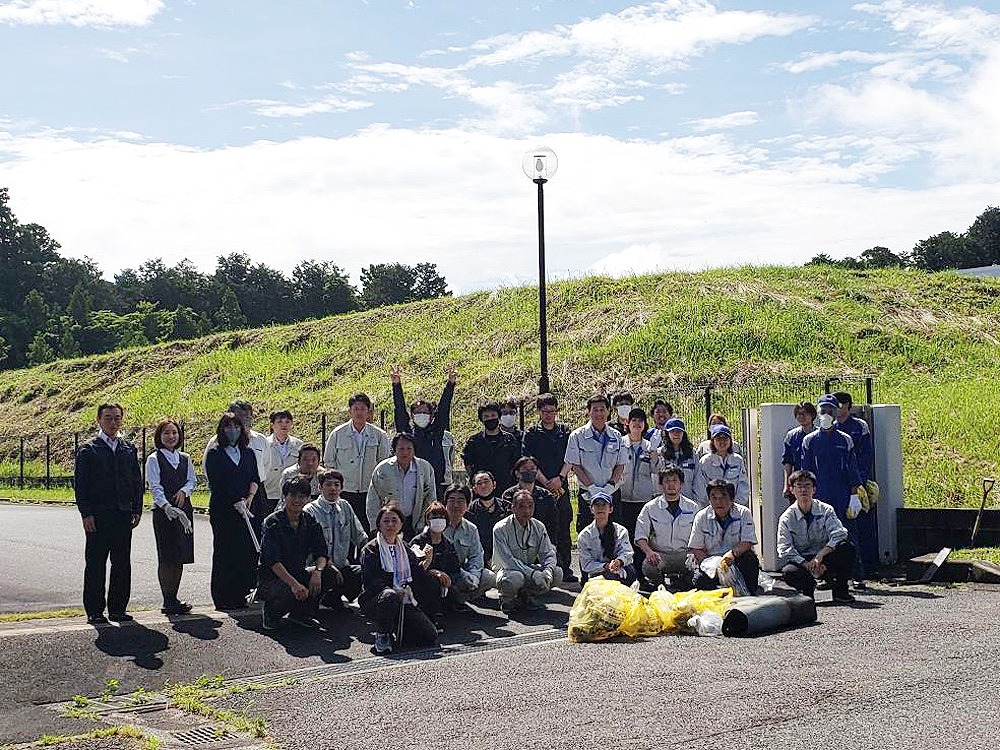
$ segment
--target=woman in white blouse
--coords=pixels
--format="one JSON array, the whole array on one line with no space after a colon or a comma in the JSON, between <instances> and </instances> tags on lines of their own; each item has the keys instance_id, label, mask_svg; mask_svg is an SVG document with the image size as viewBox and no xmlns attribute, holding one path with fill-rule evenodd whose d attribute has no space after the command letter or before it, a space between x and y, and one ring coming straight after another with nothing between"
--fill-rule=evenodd
<instances>
[{"instance_id":1,"label":"woman in white blouse","mask_svg":"<svg viewBox=\"0 0 1000 750\"><path fill-rule=\"evenodd\" d=\"M183 614L191 611L191 605L178 599L178 593L184 565L194 563L193 512L190 498L197 483L193 464L188 454L180 451L181 435L179 426L175 421L167 419L159 422L154 433L155 452L149 455L146 461L146 481L153 498L153 525L158 557L158 578L163 598L162 612L166 614Z\"/></svg>"}]
</instances>

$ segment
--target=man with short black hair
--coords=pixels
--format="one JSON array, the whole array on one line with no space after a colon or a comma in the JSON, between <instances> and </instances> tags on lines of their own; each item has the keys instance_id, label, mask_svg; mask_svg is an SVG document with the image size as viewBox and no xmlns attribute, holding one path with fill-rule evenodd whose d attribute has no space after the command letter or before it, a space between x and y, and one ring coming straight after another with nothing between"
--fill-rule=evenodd
<instances>
[{"instance_id":1,"label":"man with short black hair","mask_svg":"<svg viewBox=\"0 0 1000 750\"><path fill-rule=\"evenodd\" d=\"M699 567L694 575L693 584L697 589L708 590L719 587L718 574L710 575L700 567L705 558L722 556L721 565L736 567L742 575L750 594L757 593L760 568L759 560L752 549L757 542L752 513L748 507L735 503L736 489L733 484L722 480L713 480L707 483L707 492L710 505L700 510L694 517L689 546Z\"/></svg>"},{"instance_id":2,"label":"man with short black hair","mask_svg":"<svg viewBox=\"0 0 1000 750\"><path fill-rule=\"evenodd\" d=\"M613 411L612 420L609 424L622 435L627 435L629 431L629 415L635 404L632 394L626 391L615 395L612 400L611 407Z\"/></svg>"},{"instance_id":3,"label":"man with short black hair","mask_svg":"<svg viewBox=\"0 0 1000 750\"><path fill-rule=\"evenodd\" d=\"M367 394L358 392L349 397L350 420L336 427L331 433L326 444L324 462L326 468L339 470L343 475L344 486L340 496L347 501L364 526L366 532L370 531L366 509L367 494L375 467L390 456L390 442L386 432L368 421L368 416L373 407L372 402Z\"/></svg>"},{"instance_id":4,"label":"man with short black hair","mask_svg":"<svg viewBox=\"0 0 1000 750\"><path fill-rule=\"evenodd\" d=\"M262 519L275 510L280 502L284 474L287 469L297 466L299 452L303 445L302 440L290 434L294 420L292 412L283 409L272 412L269 416L271 434L265 440L267 448L267 474L261 476L266 495L266 503L262 502L250 510Z\"/></svg>"},{"instance_id":5,"label":"man with short black hair","mask_svg":"<svg viewBox=\"0 0 1000 750\"><path fill-rule=\"evenodd\" d=\"M319 474L321 495L305 506L304 512L316 519L322 529L327 546L330 574L333 581L320 603L335 609L343 608L342 597L350 602L357 598L361 589L360 566L350 564L348 559L352 549L360 549L368 540L368 535L349 503L342 499L343 476L340 471L333 469L322 469Z\"/></svg>"},{"instance_id":6,"label":"man with short black hair","mask_svg":"<svg viewBox=\"0 0 1000 750\"><path fill-rule=\"evenodd\" d=\"M854 444L861 484L865 489L863 506L857 517L857 547L859 563L855 570L856 587L861 590L866 589L865 578L877 576L879 561L877 514L867 502L871 496L868 490L872 477L874 454L873 438L867 421L852 415L853 401L851 394L847 392L835 392L832 396L838 400L837 429L851 437Z\"/></svg>"},{"instance_id":7,"label":"man with short black hair","mask_svg":"<svg viewBox=\"0 0 1000 750\"><path fill-rule=\"evenodd\" d=\"M662 444L664 437L665 426L668 420L674 416L674 410L671 403L662 399L657 399L654 402L651 414L653 423L647 431L645 437L650 443L651 450L657 450Z\"/></svg>"},{"instance_id":8,"label":"man with short black hair","mask_svg":"<svg viewBox=\"0 0 1000 750\"><path fill-rule=\"evenodd\" d=\"M493 474L497 485L497 491L501 493L516 483L512 474L514 464L521 456L521 442L511 434L501 429L500 417L501 407L495 402L486 402L478 408L478 419L483 425L483 430L471 436L467 441L462 452L462 459L469 477L480 471L488 471Z\"/></svg>"},{"instance_id":9,"label":"man with short black hair","mask_svg":"<svg viewBox=\"0 0 1000 750\"><path fill-rule=\"evenodd\" d=\"M626 461L626 448L621 435L608 424L610 404L606 396L598 394L587 400L588 423L574 430L569 436L561 476L566 479L571 470L576 475L580 486L576 527L578 532L594 521L589 506L589 490L600 489L612 496L613 502L619 502L621 498L618 487L624 472Z\"/></svg>"},{"instance_id":10,"label":"man with short black hair","mask_svg":"<svg viewBox=\"0 0 1000 750\"><path fill-rule=\"evenodd\" d=\"M116 622L130 622L133 618L125 612L130 597L131 575L130 557L132 530L140 523L142 511L143 482L136 448L120 433L124 410L119 403L102 403L97 410L98 434L81 446L75 457L74 486L75 497L86 535L83 601L89 624L106 624L109 618ZM108 558L111 562L110 579L105 592ZM108 609L108 618L104 614L105 604Z\"/></svg>"},{"instance_id":11,"label":"man with short black hair","mask_svg":"<svg viewBox=\"0 0 1000 750\"><path fill-rule=\"evenodd\" d=\"M415 442L413 436L405 433L399 433L392 438L391 445L393 455L378 464L372 474L372 480L366 498L366 511L370 529L373 529L379 510L388 503L393 502L399 505L404 517L402 533L404 539L411 539L418 529L422 529L425 511L436 498L435 477L433 467L426 461L415 455Z\"/></svg>"},{"instance_id":12,"label":"man with short black hair","mask_svg":"<svg viewBox=\"0 0 1000 750\"><path fill-rule=\"evenodd\" d=\"M310 443L304 443L299 449L297 463L285 469L282 474L281 481L282 485L297 476L303 476L309 479L311 486L310 497L315 500L321 492L320 488L319 473L321 468L320 461L320 451L318 447Z\"/></svg>"},{"instance_id":13,"label":"man with short black hair","mask_svg":"<svg viewBox=\"0 0 1000 750\"><path fill-rule=\"evenodd\" d=\"M562 582L562 573L557 564L555 550L542 523L533 517L534 502L531 492L519 489L514 495L513 514L495 524L493 532L493 568L496 573L496 584L500 594L500 609L507 615L522 606L531 610L543 609L536 597L547 592Z\"/></svg>"},{"instance_id":14,"label":"man with short black hair","mask_svg":"<svg viewBox=\"0 0 1000 750\"><path fill-rule=\"evenodd\" d=\"M686 564L689 553L688 545L694 518L701 508L700 504L681 494L684 477L683 469L674 465L669 465L657 474L662 494L646 503L640 512L636 522L635 544L646 555L642 562L642 574L654 587L665 582L667 577L673 577L677 588L690 589L691 573Z\"/></svg>"},{"instance_id":15,"label":"man with short black hair","mask_svg":"<svg viewBox=\"0 0 1000 750\"><path fill-rule=\"evenodd\" d=\"M320 597L336 583L328 565L328 551L321 527L312 516L302 512L309 499L310 485L308 478L296 477L286 482L282 489L284 507L268 516L262 524L259 579L256 597L262 604L263 626L266 631L280 628L282 618L287 614L289 621L308 628L319 627L315 617ZM310 558L315 561L315 565L308 565Z\"/></svg>"},{"instance_id":16,"label":"man with short black hair","mask_svg":"<svg viewBox=\"0 0 1000 750\"><path fill-rule=\"evenodd\" d=\"M792 473L801 469L802 444L805 437L816 429L814 423L817 416L817 409L810 401L802 401L793 408L793 415L799 425L787 432L783 442L782 462L785 478L783 493L787 498L792 499L793 494L789 485L789 479Z\"/></svg>"},{"instance_id":17,"label":"man with short black hair","mask_svg":"<svg viewBox=\"0 0 1000 750\"><path fill-rule=\"evenodd\" d=\"M435 492L438 499L442 499L445 488L451 484L456 442L450 430L450 412L457 381L457 366L450 363L445 369L447 378L440 400L436 403L423 399L416 399L407 409L401 380L402 368L398 364L392 367L390 373L393 395L395 428L397 433L411 434L414 438L416 456L429 462L434 470L436 481Z\"/></svg>"}]
</instances>

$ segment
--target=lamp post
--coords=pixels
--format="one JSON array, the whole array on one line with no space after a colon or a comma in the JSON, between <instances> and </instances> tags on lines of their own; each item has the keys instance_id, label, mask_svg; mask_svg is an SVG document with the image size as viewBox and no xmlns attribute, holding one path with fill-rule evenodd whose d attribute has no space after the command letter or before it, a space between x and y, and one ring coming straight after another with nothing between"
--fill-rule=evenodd
<instances>
[{"instance_id":1,"label":"lamp post","mask_svg":"<svg viewBox=\"0 0 1000 750\"><path fill-rule=\"evenodd\" d=\"M558 160L554 151L546 147L537 147L525 153L522 160L522 170L537 186L538 238L539 284L539 312L540 360L539 393L545 393L550 391L547 355L547 336L544 229L544 196L543 185L557 172Z\"/></svg>"}]
</instances>

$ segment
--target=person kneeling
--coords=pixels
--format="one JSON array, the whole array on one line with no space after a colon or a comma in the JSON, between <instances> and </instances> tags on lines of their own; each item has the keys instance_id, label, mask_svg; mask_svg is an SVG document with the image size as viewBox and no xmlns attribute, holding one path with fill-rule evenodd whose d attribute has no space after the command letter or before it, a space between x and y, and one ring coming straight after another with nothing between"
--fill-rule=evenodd
<instances>
[{"instance_id":1,"label":"person kneeling","mask_svg":"<svg viewBox=\"0 0 1000 750\"><path fill-rule=\"evenodd\" d=\"M447 515L447 524L443 533L445 538L453 544L460 568L453 581L444 605L455 612L470 612L468 602L480 599L488 590L496 585L496 577L492 570L485 568L483 547L477 526L465 517L470 505L471 493L469 487L462 485L452 485L445 490L445 503Z\"/></svg>"},{"instance_id":2,"label":"person kneeling","mask_svg":"<svg viewBox=\"0 0 1000 750\"><path fill-rule=\"evenodd\" d=\"M623 526L610 520L613 502L609 494L600 490L590 493L589 504L594 520L578 534L579 560L584 582L590 577L602 576L607 579L619 581L629 586L637 579L636 572L633 562L633 553L627 529Z\"/></svg>"},{"instance_id":3,"label":"person kneeling","mask_svg":"<svg viewBox=\"0 0 1000 750\"><path fill-rule=\"evenodd\" d=\"M533 610L542 609L536 598L562 582L562 570L558 567L555 549L542 522L533 518L534 500L531 492L519 489L513 496L513 514L496 524L493 531L494 543L493 566L497 574L497 587L500 593L500 607L502 612L509 614L521 606Z\"/></svg>"},{"instance_id":4,"label":"person kneeling","mask_svg":"<svg viewBox=\"0 0 1000 750\"><path fill-rule=\"evenodd\" d=\"M360 566L349 564L348 557L352 547L359 549L368 542L368 536L361 522L346 499L342 498L343 476L339 470L325 469L319 471L320 496L305 506L304 512L312 516L319 523L328 547L329 568L333 583L321 601L322 605L335 609L343 609L343 600L354 601L361 591Z\"/></svg>"},{"instance_id":5,"label":"person kneeling","mask_svg":"<svg viewBox=\"0 0 1000 750\"><path fill-rule=\"evenodd\" d=\"M692 574L686 563L690 553L688 547L695 515L701 510L701 506L693 500L681 494L684 478L683 470L675 465L671 465L659 472L658 477L662 495L646 503L640 512L636 524L635 545L646 554L641 566L644 576L654 587L664 583L683 591L691 588Z\"/></svg>"},{"instance_id":6,"label":"person kneeling","mask_svg":"<svg viewBox=\"0 0 1000 750\"><path fill-rule=\"evenodd\" d=\"M713 480L707 483L707 494L710 505L697 513L693 521L689 546L699 567L694 576L693 583L696 589L710 590L720 586L718 572L710 574L703 570L701 564L707 557L722 556L721 566L734 566L742 575L749 593L754 594L758 588L760 563L752 547L757 543L752 513L748 507L734 502L736 490L734 485L723 480Z\"/></svg>"},{"instance_id":7,"label":"person kneeling","mask_svg":"<svg viewBox=\"0 0 1000 750\"><path fill-rule=\"evenodd\" d=\"M777 551L785 582L805 595L813 597L817 579L823 579L831 584L834 602L849 603L855 600L848 590L848 582L853 569L856 553L855 548L848 540L848 532L837 516L832 506L814 498L816 483L815 475L806 470L797 470L789 476L788 484L796 500L779 518L777 534Z\"/></svg>"},{"instance_id":8,"label":"person kneeling","mask_svg":"<svg viewBox=\"0 0 1000 750\"><path fill-rule=\"evenodd\" d=\"M411 546L423 548L430 561L425 568L430 576L437 579L439 586L439 596L428 601L427 613L431 616L436 625L440 626L440 618L443 611L445 598L451 595L451 590L461 571L459 560L454 545L443 535L448 523L448 516L445 506L438 501L433 501L426 514L427 524L422 531L411 540Z\"/></svg>"},{"instance_id":9,"label":"person kneeling","mask_svg":"<svg viewBox=\"0 0 1000 750\"><path fill-rule=\"evenodd\" d=\"M377 536L363 547L360 556L362 588L358 603L377 629L373 652L380 655L390 653L395 645L429 646L437 643L437 629L426 613L428 608L436 605L434 597L441 598L439 581L431 578L411 548L405 544L401 535L404 524L404 516L399 504L389 503L381 508L373 519Z\"/></svg>"},{"instance_id":10,"label":"person kneeling","mask_svg":"<svg viewBox=\"0 0 1000 750\"><path fill-rule=\"evenodd\" d=\"M315 616L322 593L333 585L332 571L328 566L328 549L321 527L311 515L302 512L309 499L310 491L309 477L297 476L285 482L282 488L284 507L272 513L263 521L257 599L262 602L264 630L276 630L287 613L289 621L307 627L318 627ZM306 566L310 557L315 561L315 566Z\"/></svg>"}]
</instances>

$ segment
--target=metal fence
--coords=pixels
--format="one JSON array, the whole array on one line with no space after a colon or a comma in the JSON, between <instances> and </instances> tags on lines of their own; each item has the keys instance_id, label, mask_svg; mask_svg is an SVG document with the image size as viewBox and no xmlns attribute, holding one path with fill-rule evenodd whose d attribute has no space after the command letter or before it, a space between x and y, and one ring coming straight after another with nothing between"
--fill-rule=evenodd
<instances>
[{"instance_id":1,"label":"metal fence","mask_svg":"<svg viewBox=\"0 0 1000 750\"><path fill-rule=\"evenodd\" d=\"M712 413L725 414L737 441L743 440L740 414L742 409L755 407L763 403L814 401L820 394L843 390L850 392L857 404L873 402L874 381L872 377L839 375L792 378L754 379L708 382L652 394L636 394L638 404L650 410L654 398L663 398L671 403L677 416L685 421L691 441L697 445L707 434L707 420ZM23 435L0 432L0 487L37 488L66 488L72 486L74 457L79 445L93 437L94 430ZM343 414L332 415L322 414L297 416L295 434L307 442L315 443L322 449L329 431L343 420ZM199 436L198 444L184 447L199 466L204 443L215 430L215 423L181 423L181 433ZM154 450L153 441L154 426L147 425L124 430L125 436L134 443L144 458ZM520 401L520 428L535 420L534 402L533 398ZM392 414L383 409L378 412L375 422L392 432ZM567 406L562 409L566 420L572 410Z\"/></svg>"}]
</instances>

